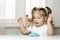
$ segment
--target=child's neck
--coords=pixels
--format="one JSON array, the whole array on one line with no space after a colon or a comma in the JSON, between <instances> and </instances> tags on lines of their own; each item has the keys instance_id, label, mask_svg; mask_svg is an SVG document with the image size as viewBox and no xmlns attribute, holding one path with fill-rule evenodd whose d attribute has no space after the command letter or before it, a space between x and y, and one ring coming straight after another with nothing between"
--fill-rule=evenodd
<instances>
[{"instance_id":1,"label":"child's neck","mask_svg":"<svg viewBox=\"0 0 60 40\"><path fill-rule=\"evenodd\" d=\"M40 25L36 25L37 29L39 27L42 27L44 24Z\"/></svg>"}]
</instances>

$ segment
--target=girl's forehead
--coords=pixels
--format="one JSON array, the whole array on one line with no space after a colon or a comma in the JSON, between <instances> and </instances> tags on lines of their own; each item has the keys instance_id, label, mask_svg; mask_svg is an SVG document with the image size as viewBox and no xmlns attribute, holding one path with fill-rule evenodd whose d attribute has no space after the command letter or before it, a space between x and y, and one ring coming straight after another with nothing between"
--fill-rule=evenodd
<instances>
[{"instance_id":1,"label":"girl's forehead","mask_svg":"<svg viewBox=\"0 0 60 40\"><path fill-rule=\"evenodd\" d=\"M32 14L35 15L43 16L45 14L41 11L39 11Z\"/></svg>"},{"instance_id":2,"label":"girl's forehead","mask_svg":"<svg viewBox=\"0 0 60 40\"><path fill-rule=\"evenodd\" d=\"M38 14L44 14L44 11L40 10L41 11L34 11L33 14L37 13Z\"/></svg>"},{"instance_id":3,"label":"girl's forehead","mask_svg":"<svg viewBox=\"0 0 60 40\"><path fill-rule=\"evenodd\" d=\"M42 17L42 14L36 13L32 15L34 16L32 17Z\"/></svg>"}]
</instances>

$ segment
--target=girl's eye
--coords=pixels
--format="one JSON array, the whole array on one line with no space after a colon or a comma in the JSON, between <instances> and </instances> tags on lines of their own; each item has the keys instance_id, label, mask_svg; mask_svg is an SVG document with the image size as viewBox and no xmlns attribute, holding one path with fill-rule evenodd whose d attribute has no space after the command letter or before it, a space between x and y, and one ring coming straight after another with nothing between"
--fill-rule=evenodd
<instances>
[{"instance_id":1,"label":"girl's eye","mask_svg":"<svg viewBox=\"0 0 60 40\"><path fill-rule=\"evenodd\" d=\"M32 19L37 19L35 17Z\"/></svg>"},{"instance_id":2,"label":"girl's eye","mask_svg":"<svg viewBox=\"0 0 60 40\"><path fill-rule=\"evenodd\" d=\"M39 16L38 19L40 19Z\"/></svg>"},{"instance_id":3,"label":"girl's eye","mask_svg":"<svg viewBox=\"0 0 60 40\"><path fill-rule=\"evenodd\" d=\"M41 19L38 17L37 17L37 19ZM32 19L36 19L35 17Z\"/></svg>"}]
</instances>

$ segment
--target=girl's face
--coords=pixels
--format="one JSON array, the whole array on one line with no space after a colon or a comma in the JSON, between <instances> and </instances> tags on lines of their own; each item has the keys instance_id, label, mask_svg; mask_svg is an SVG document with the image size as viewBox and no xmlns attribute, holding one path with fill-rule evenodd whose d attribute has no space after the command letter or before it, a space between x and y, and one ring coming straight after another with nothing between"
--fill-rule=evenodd
<instances>
[{"instance_id":1,"label":"girl's face","mask_svg":"<svg viewBox=\"0 0 60 40\"><path fill-rule=\"evenodd\" d=\"M38 12L40 13L36 12L33 14L33 22L35 26L40 26L44 24L44 16L42 16L43 14L42 15L40 14L44 12Z\"/></svg>"}]
</instances>

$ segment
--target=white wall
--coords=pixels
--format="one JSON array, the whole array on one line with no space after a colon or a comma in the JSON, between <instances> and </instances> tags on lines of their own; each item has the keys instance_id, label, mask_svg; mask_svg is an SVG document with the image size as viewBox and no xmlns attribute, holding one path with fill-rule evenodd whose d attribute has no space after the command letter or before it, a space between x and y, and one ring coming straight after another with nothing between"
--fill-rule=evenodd
<instances>
[{"instance_id":1,"label":"white wall","mask_svg":"<svg viewBox=\"0 0 60 40\"><path fill-rule=\"evenodd\" d=\"M52 9L53 13L53 16L55 27L60 27L60 0L46 0L46 6L48 6Z\"/></svg>"},{"instance_id":2,"label":"white wall","mask_svg":"<svg viewBox=\"0 0 60 40\"><path fill-rule=\"evenodd\" d=\"M25 0L16 0L16 1L15 5L16 4L15 8L16 6L15 11L15 19L0 19L0 27L19 27L19 25L17 21L17 18L21 16L22 18L23 16L23 21L25 21Z\"/></svg>"},{"instance_id":3,"label":"white wall","mask_svg":"<svg viewBox=\"0 0 60 40\"><path fill-rule=\"evenodd\" d=\"M25 0L16 0L16 17L21 16L23 17L25 14Z\"/></svg>"}]
</instances>

